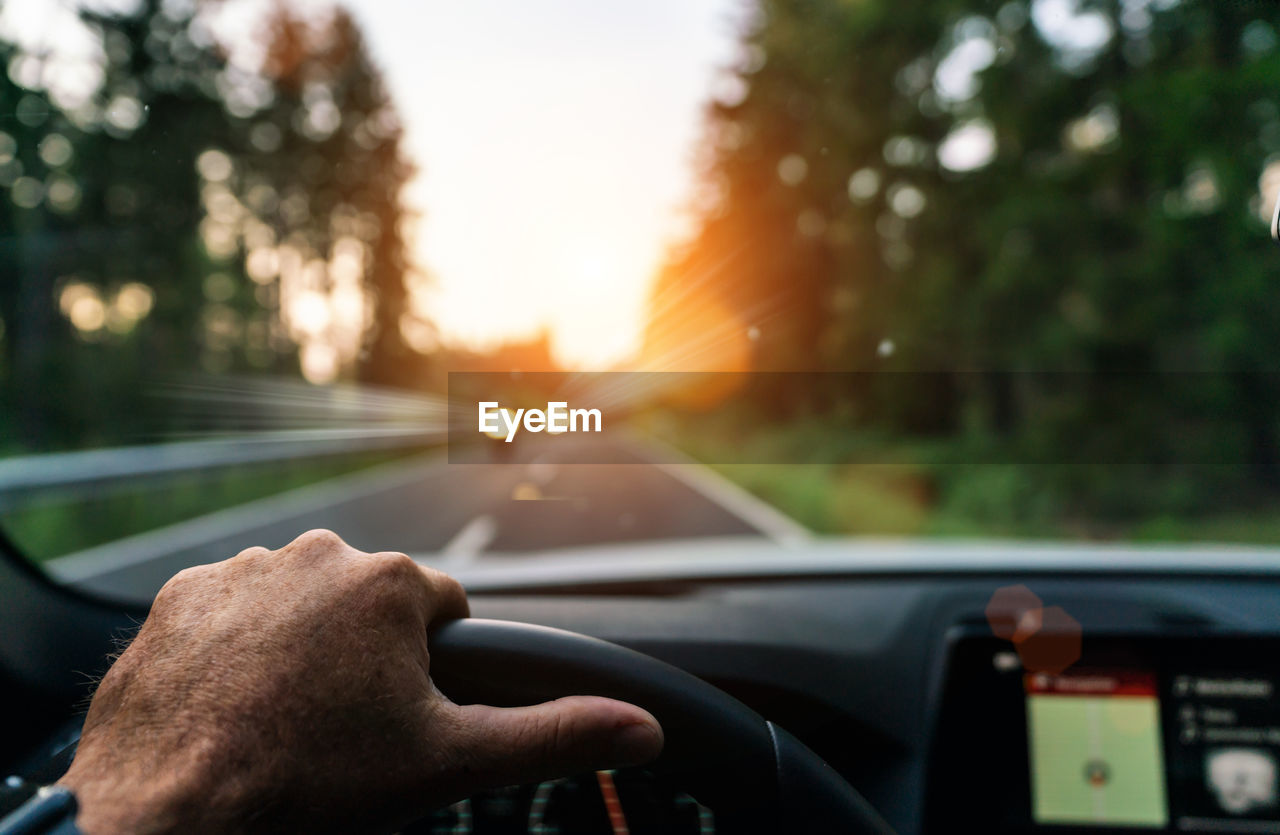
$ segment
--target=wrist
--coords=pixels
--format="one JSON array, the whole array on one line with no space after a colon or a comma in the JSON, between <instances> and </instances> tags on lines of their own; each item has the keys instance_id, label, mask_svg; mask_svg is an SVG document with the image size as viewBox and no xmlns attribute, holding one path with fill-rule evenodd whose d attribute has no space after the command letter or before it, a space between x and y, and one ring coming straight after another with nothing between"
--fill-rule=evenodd
<instances>
[{"instance_id":1,"label":"wrist","mask_svg":"<svg viewBox=\"0 0 1280 835\"><path fill-rule=\"evenodd\" d=\"M84 835L113 835L117 833L135 832L140 834L176 832L177 819L174 799L153 787L140 785L122 777L96 776L91 779L81 778L70 773L56 784L75 793L79 806L76 822Z\"/></svg>"},{"instance_id":2,"label":"wrist","mask_svg":"<svg viewBox=\"0 0 1280 835\"><path fill-rule=\"evenodd\" d=\"M77 756L70 770L57 784L73 791L80 806L76 824L85 835L115 835L121 833L147 835L191 831L194 823L216 817L218 805L212 783L199 768L143 759L129 763L105 761ZM142 773L138 768L140 762L145 764L148 773Z\"/></svg>"}]
</instances>

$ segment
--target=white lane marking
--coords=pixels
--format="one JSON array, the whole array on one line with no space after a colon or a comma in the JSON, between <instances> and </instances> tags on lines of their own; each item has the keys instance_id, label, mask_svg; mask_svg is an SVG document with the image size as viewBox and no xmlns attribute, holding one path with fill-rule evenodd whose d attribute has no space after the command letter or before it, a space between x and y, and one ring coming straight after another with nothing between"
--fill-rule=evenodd
<instances>
[{"instance_id":1,"label":"white lane marking","mask_svg":"<svg viewBox=\"0 0 1280 835\"><path fill-rule=\"evenodd\" d=\"M433 454L405 462L401 461L338 477L138 534L46 561L42 566L51 575L62 582L77 582L155 559L164 557L248 530L277 523L353 500L401 488L431 475L445 473L444 456Z\"/></svg>"},{"instance_id":2,"label":"white lane marking","mask_svg":"<svg viewBox=\"0 0 1280 835\"><path fill-rule=\"evenodd\" d=\"M694 460L675 448L646 439L643 443L634 445L636 454L754 527L779 544L789 547L801 546L813 540L813 534L801 524L710 468ZM654 446L667 461L660 460L654 453L644 449L644 445Z\"/></svg>"},{"instance_id":3,"label":"white lane marking","mask_svg":"<svg viewBox=\"0 0 1280 835\"><path fill-rule=\"evenodd\" d=\"M447 567L469 563L492 542L497 532L497 524L492 516L484 514L474 518L459 530L441 549L438 556Z\"/></svg>"}]
</instances>

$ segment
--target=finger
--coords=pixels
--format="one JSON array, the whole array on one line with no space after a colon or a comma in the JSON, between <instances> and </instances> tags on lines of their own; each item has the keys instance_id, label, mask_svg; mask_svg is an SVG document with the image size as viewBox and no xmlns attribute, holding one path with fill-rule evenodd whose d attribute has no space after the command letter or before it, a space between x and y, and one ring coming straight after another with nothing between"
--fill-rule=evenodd
<instances>
[{"instance_id":1,"label":"finger","mask_svg":"<svg viewBox=\"0 0 1280 835\"><path fill-rule=\"evenodd\" d=\"M415 563L427 585L431 608L429 624L439 621L465 618L470 616L469 604L464 588L456 579L449 575L430 567Z\"/></svg>"},{"instance_id":2,"label":"finger","mask_svg":"<svg viewBox=\"0 0 1280 835\"><path fill-rule=\"evenodd\" d=\"M457 706L462 734L460 757L474 776L487 785L498 786L534 782L597 770L645 764L658 757L663 747L663 733L656 719L643 709L621 701L594 696L573 696L529 707L499 708L481 705Z\"/></svg>"}]
</instances>

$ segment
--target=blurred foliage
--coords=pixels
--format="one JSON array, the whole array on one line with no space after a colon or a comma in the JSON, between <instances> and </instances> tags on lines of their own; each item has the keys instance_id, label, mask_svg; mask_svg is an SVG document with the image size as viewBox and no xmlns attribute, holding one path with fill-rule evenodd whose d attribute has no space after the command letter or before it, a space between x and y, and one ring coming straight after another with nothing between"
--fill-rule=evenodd
<instances>
[{"instance_id":1,"label":"blurred foliage","mask_svg":"<svg viewBox=\"0 0 1280 835\"><path fill-rule=\"evenodd\" d=\"M813 414L828 416L828 450L842 434L877 428L892 437L946 439L953 451L924 461L940 507L991 521L1161 518L1267 503L1280 487L1280 257L1265 231L1280 178L1280 4L1242 0L758 0L747 23L740 60L711 109L698 232L671 259L654 290L655 305L674 296L696 301L683 309L728 308L737 327L751 334L756 369L882 371L874 386L816 403L808 390L773 392L759 403L765 419L779 425ZM697 339L707 321L677 312L654 317L649 344ZM998 459L1016 463L977 472L963 465Z\"/></svg>"},{"instance_id":2,"label":"blurred foliage","mask_svg":"<svg viewBox=\"0 0 1280 835\"><path fill-rule=\"evenodd\" d=\"M74 498L33 504L8 510L4 517L4 532L21 553L34 560L42 561L147 532L292 490L311 487L325 489L322 482L405 460L403 451L386 451L257 465L246 465L207 471L185 472L116 492L106 492L86 500Z\"/></svg>"},{"instance_id":3,"label":"blurred foliage","mask_svg":"<svg viewBox=\"0 0 1280 835\"><path fill-rule=\"evenodd\" d=\"M791 421L783 426L728 419L723 415L706 425L674 421L652 428L658 434L817 533L844 536L999 538L1280 544L1280 498L1259 494L1225 508L1202 501L1189 504L1174 494L1200 491L1195 483L1152 484L1147 472L1085 465L1029 466L1024 462L975 461L957 439L894 437L883 432L851 432L836 419L812 418ZM1059 493L1082 477L1095 480L1087 489L1093 502L1106 505L1107 513L1072 511ZM1152 510L1164 501L1176 510Z\"/></svg>"},{"instance_id":4,"label":"blurred foliage","mask_svg":"<svg viewBox=\"0 0 1280 835\"><path fill-rule=\"evenodd\" d=\"M0 259L0 452L133 441L166 431L164 407L147 397L150 384L199 372L275 372L326 381L338 376L391 384L412 381L423 360L403 344L401 324L410 317L406 284L416 279L406 266L401 188L412 172L400 149L401 125L353 20L343 12L307 20L277 4L261 36L259 62L233 61L201 15L206 5L143 0L132 12L80 12L97 52L76 62L56 52L29 52L15 42L0 45Z\"/></svg>"}]
</instances>

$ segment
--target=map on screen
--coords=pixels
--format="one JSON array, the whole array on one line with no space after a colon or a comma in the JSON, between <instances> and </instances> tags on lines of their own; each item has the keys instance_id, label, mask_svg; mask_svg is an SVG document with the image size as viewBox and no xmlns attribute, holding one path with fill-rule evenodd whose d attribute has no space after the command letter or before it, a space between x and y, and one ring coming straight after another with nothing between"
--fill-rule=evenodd
<instances>
[{"instance_id":1,"label":"map on screen","mask_svg":"<svg viewBox=\"0 0 1280 835\"><path fill-rule=\"evenodd\" d=\"M1146 672L1074 672L1062 675L1031 673L1025 676L1033 819L1040 824L1083 824L1164 827L1168 821L1159 706L1155 676Z\"/></svg>"}]
</instances>

